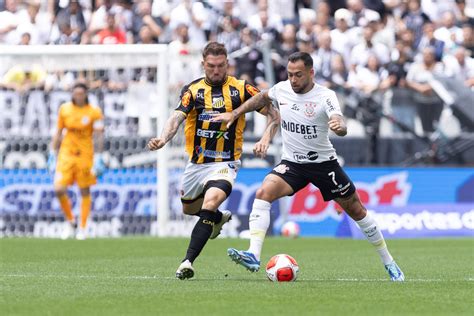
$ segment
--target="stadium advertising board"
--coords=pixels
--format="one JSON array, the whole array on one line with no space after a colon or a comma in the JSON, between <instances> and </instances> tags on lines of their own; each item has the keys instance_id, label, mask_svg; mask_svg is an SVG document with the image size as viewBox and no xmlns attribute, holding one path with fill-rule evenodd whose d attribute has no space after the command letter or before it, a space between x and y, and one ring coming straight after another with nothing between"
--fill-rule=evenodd
<instances>
[{"instance_id":1,"label":"stadium advertising board","mask_svg":"<svg viewBox=\"0 0 474 316\"><path fill-rule=\"evenodd\" d=\"M388 237L474 236L474 169L464 168L414 168L410 169L382 168L346 168L356 185L361 199L376 216L384 233ZM90 226L90 235L100 237L156 233L156 169L125 169L109 171L92 191L93 203L93 220ZM62 217L51 183L52 177L44 170L31 169L19 170L5 170L0 171L0 232L2 236L23 235L42 237L53 237L59 234ZM274 203L272 207L273 228L276 232L287 219L299 222L302 236L318 236L361 237L355 224L344 214L338 214L338 205L334 202L324 202L318 189L310 185L293 196ZM233 191L222 207L235 213L234 219L222 235L236 237L243 230L248 229L247 219L258 187L267 173L267 169L241 169ZM182 219L179 195L179 175L173 175L174 182L170 182L170 196L171 214L168 234L175 236L185 236L191 231L195 218ZM79 199L78 190L69 190L75 213L79 213Z\"/></svg>"}]
</instances>

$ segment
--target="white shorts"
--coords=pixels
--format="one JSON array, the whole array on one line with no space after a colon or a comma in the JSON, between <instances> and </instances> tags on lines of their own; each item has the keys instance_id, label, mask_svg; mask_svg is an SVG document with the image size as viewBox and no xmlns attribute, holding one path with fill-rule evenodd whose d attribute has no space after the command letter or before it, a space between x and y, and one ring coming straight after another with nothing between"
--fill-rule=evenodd
<instances>
[{"instance_id":1,"label":"white shorts","mask_svg":"<svg viewBox=\"0 0 474 316\"><path fill-rule=\"evenodd\" d=\"M233 161L229 162L220 162L201 164L188 163L183 174L182 181L182 194L181 198L182 200L191 202L203 196L204 188L208 181L213 180L226 180L233 186L237 173L237 172L241 165L241 161Z\"/></svg>"}]
</instances>

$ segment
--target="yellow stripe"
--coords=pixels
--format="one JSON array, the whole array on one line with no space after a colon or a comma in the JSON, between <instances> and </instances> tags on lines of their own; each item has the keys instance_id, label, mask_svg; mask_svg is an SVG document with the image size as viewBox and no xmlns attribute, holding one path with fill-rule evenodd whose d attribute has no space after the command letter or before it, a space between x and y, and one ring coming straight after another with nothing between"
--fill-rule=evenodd
<instances>
[{"instance_id":1,"label":"yellow stripe","mask_svg":"<svg viewBox=\"0 0 474 316\"><path fill-rule=\"evenodd\" d=\"M184 134L185 132L185 141L186 151L189 155L189 159L191 159L194 151L194 140L196 124L197 116L197 112L193 109L189 114L187 117L185 125Z\"/></svg>"},{"instance_id":2,"label":"yellow stripe","mask_svg":"<svg viewBox=\"0 0 474 316\"><path fill-rule=\"evenodd\" d=\"M204 93L204 97L205 101L204 100L205 107L205 111L212 111L212 94L211 87L207 85L203 85L205 89ZM206 147L206 139L207 138L201 137L201 146L204 153L204 151ZM210 121L204 121L202 125L202 129L205 130L209 128ZM199 157L197 161L197 163L203 163L204 161L204 154L202 153Z\"/></svg>"},{"instance_id":3,"label":"yellow stripe","mask_svg":"<svg viewBox=\"0 0 474 316\"><path fill-rule=\"evenodd\" d=\"M174 111L180 113L184 114L184 115L186 118L188 114L180 110L176 110Z\"/></svg>"},{"instance_id":4,"label":"yellow stripe","mask_svg":"<svg viewBox=\"0 0 474 316\"><path fill-rule=\"evenodd\" d=\"M238 120L236 128L236 135L234 145L234 159L236 160L240 159L243 149L243 133L246 123L245 119L245 115L242 115Z\"/></svg>"},{"instance_id":5,"label":"yellow stripe","mask_svg":"<svg viewBox=\"0 0 474 316\"><path fill-rule=\"evenodd\" d=\"M197 120L197 113L195 108L188 114L178 110L176 111L181 112L187 115L186 120L184 134L185 132L185 149L188 154L190 159L192 158L194 151L194 144L195 132ZM197 91L201 88L205 88L204 81L205 80L201 80L193 84L188 88L191 92L193 100L196 100Z\"/></svg>"},{"instance_id":6,"label":"yellow stripe","mask_svg":"<svg viewBox=\"0 0 474 316\"><path fill-rule=\"evenodd\" d=\"M242 115L238 120L236 124L237 124L235 133L234 150L234 158L235 160L239 160L241 156L243 149L243 134L246 123L245 119L245 115ZM236 86L239 90L240 98L241 98L241 102L243 105L245 98L245 81L243 80L235 80L236 82Z\"/></svg>"},{"instance_id":7,"label":"yellow stripe","mask_svg":"<svg viewBox=\"0 0 474 316\"><path fill-rule=\"evenodd\" d=\"M232 101L230 95L230 86L231 85L227 84L222 87L222 91L225 105L225 109L227 113L232 111ZM224 152L224 149L225 138L223 137L222 137L218 139L217 138L216 151ZM222 122L220 129L221 131L225 131L226 129L226 124ZM216 158L216 162L220 162L223 160L221 156L220 158Z\"/></svg>"},{"instance_id":8,"label":"yellow stripe","mask_svg":"<svg viewBox=\"0 0 474 316\"><path fill-rule=\"evenodd\" d=\"M236 88L237 86L239 90L239 94L241 99L241 104L244 103L245 97L245 81L243 80L236 80L237 81Z\"/></svg>"}]
</instances>

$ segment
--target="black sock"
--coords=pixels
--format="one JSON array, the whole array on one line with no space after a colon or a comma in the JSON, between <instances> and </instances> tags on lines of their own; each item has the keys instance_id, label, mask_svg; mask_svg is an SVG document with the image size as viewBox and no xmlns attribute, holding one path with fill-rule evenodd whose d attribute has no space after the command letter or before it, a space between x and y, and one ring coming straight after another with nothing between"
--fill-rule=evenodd
<instances>
[{"instance_id":1,"label":"black sock","mask_svg":"<svg viewBox=\"0 0 474 316\"><path fill-rule=\"evenodd\" d=\"M222 219L223 214L222 213L218 208L215 213L215 223L220 223Z\"/></svg>"},{"instance_id":2,"label":"black sock","mask_svg":"<svg viewBox=\"0 0 474 316\"><path fill-rule=\"evenodd\" d=\"M215 213L215 223L220 223L220 222L222 219L222 215L223 215L221 211L218 208ZM201 211L198 212L194 214L191 215L199 217L201 216Z\"/></svg>"},{"instance_id":3,"label":"black sock","mask_svg":"<svg viewBox=\"0 0 474 316\"><path fill-rule=\"evenodd\" d=\"M191 235L191 239L187 251L186 256L184 260L189 260L192 264L196 258L197 258L207 242L212 232L213 226L215 222L216 213L205 209L200 210L201 217L195 225Z\"/></svg>"},{"instance_id":4,"label":"black sock","mask_svg":"<svg viewBox=\"0 0 474 316\"><path fill-rule=\"evenodd\" d=\"M196 212L198 213L191 214L189 215L200 217L201 215L201 211Z\"/></svg>"}]
</instances>

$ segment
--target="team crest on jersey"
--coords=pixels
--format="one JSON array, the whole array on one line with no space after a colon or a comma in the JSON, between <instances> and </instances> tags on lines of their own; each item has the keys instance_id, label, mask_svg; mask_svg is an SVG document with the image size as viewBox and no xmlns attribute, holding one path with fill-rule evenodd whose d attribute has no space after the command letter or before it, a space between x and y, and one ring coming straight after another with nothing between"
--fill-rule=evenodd
<instances>
[{"instance_id":1,"label":"team crest on jersey","mask_svg":"<svg viewBox=\"0 0 474 316\"><path fill-rule=\"evenodd\" d=\"M259 90L253 86L249 84L246 84L245 89L246 87L247 92L252 96L253 96L259 93Z\"/></svg>"},{"instance_id":2,"label":"team crest on jersey","mask_svg":"<svg viewBox=\"0 0 474 316\"><path fill-rule=\"evenodd\" d=\"M191 92L189 90L187 91L186 91L184 95L183 95L181 99L181 103L184 107L188 107L190 103L191 96Z\"/></svg>"},{"instance_id":3,"label":"team crest on jersey","mask_svg":"<svg viewBox=\"0 0 474 316\"><path fill-rule=\"evenodd\" d=\"M289 166L288 168L285 164L281 164L279 165L273 169L276 172L282 174L287 173L285 172L289 170Z\"/></svg>"},{"instance_id":4,"label":"team crest on jersey","mask_svg":"<svg viewBox=\"0 0 474 316\"><path fill-rule=\"evenodd\" d=\"M317 105L314 103L306 103L305 106L305 110L304 112L307 117L313 117L315 114L315 109Z\"/></svg>"},{"instance_id":5,"label":"team crest on jersey","mask_svg":"<svg viewBox=\"0 0 474 316\"><path fill-rule=\"evenodd\" d=\"M90 118L87 116L83 116L81 119L81 123L84 125L86 125L90 122Z\"/></svg>"},{"instance_id":6,"label":"team crest on jersey","mask_svg":"<svg viewBox=\"0 0 474 316\"><path fill-rule=\"evenodd\" d=\"M223 97L217 97L212 99L212 107L218 109L216 108L221 108L225 106L225 103Z\"/></svg>"}]
</instances>

